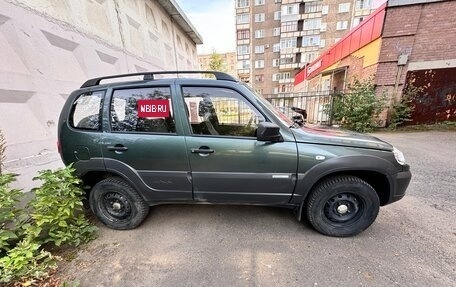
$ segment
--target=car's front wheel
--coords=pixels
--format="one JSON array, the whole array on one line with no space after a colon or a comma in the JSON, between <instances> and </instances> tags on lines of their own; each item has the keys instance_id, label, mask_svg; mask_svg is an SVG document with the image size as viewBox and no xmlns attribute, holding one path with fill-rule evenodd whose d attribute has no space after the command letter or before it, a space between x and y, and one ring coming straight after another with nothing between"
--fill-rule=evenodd
<instances>
[{"instance_id":1,"label":"car's front wheel","mask_svg":"<svg viewBox=\"0 0 456 287\"><path fill-rule=\"evenodd\" d=\"M317 185L311 192L306 203L306 211L308 220L316 230L325 235L341 237L356 235L369 227L375 220L378 214L380 204L378 196L374 189L366 182L354 176L337 176L325 180Z\"/></svg>"},{"instance_id":2,"label":"car's front wheel","mask_svg":"<svg viewBox=\"0 0 456 287\"><path fill-rule=\"evenodd\" d=\"M98 182L93 188L89 197L90 207L99 220L109 227L115 229L125 230L126 229L132 229L138 226L147 217L149 210L149 206L137 192L137 191L121 178L111 177Z\"/></svg>"}]
</instances>

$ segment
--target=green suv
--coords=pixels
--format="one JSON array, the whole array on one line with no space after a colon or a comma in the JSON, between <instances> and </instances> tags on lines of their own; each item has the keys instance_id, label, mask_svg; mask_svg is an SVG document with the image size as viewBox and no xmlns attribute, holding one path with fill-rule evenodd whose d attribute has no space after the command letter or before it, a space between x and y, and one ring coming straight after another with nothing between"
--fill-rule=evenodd
<instances>
[{"instance_id":1,"label":"green suv","mask_svg":"<svg viewBox=\"0 0 456 287\"><path fill-rule=\"evenodd\" d=\"M65 164L73 164L84 184L92 212L107 226L116 229L129 229L137 227L147 216L150 206L173 203L201 203L244 204L278 206L293 209L300 221L304 216L321 233L332 236L350 236L360 233L373 223L381 206L397 201L403 197L412 175L402 153L389 144L371 136L331 129L317 129L298 125L289 119L267 101L253 92L248 86L221 72L186 71L182 72L150 72L102 77L89 80L69 96L60 116L58 128L59 150ZM178 77L164 78L163 74L197 74L211 74L215 79L184 78ZM114 78L141 77L128 81L100 83Z\"/></svg>"}]
</instances>

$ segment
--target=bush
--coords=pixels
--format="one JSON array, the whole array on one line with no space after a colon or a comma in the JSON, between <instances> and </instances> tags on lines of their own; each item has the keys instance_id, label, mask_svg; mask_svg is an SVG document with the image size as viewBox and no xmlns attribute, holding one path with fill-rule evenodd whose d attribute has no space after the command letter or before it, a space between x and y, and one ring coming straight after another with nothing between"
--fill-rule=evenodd
<instances>
[{"instance_id":1,"label":"bush","mask_svg":"<svg viewBox=\"0 0 456 287\"><path fill-rule=\"evenodd\" d=\"M392 109L391 117L389 125L389 128L394 129L402 125L406 122L411 121L411 117L413 112L415 108L413 104L416 97L424 90L419 87L415 87L411 82L404 88L402 96L400 102L393 104Z\"/></svg>"},{"instance_id":2,"label":"bush","mask_svg":"<svg viewBox=\"0 0 456 287\"><path fill-rule=\"evenodd\" d=\"M43 244L53 244L60 247L62 244L77 246L94 238L95 227L85 218L81 201L85 193L78 186L80 182L73 174L74 170L71 166L53 171L41 171L39 176L34 179L43 181L41 187L35 189L35 198L23 209L16 208L17 204L22 198L23 193L18 190L12 189L8 186L15 180L15 176L10 174L0 174L0 283L11 283L15 281L28 282L47 276L56 266L55 257L43 249ZM31 215L26 215L25 211Z\"/></svg>"},{"instance_id":3,"label":"bush","mask_svg":"<svg viewBox=\"0 0 456 287\"><path fill-rule=\"evenodd\" d=\"M353 82L349 87L348 93L343 93L334 97L333 106L333 119L339 122L343 128L345 128L359 132L368 132L373 130L377 125L374 119L385 108L386 96L378 97L375 94L375 86L372 79L362 82L356 79Z\"/></svg>"},{"instance_id":4,"label":"bush","mask_svg":"<svg viewBox=\"0 0 456 287\"><path fill-rule=\"evenodd\" d=\"M57 247L66 244L77 246L81 243L87 242L93 239L93 234L96 228L87 221L84 216L82 200L85 193L79 186L80 180L73 175L74 169L68 167L54 171L49 170L41 171L39 176L33 179L43 181L42 186L34 190L36 197L32 200L30 205L33 210L31 216L38 233L45 233L44 243L53 242Z\"/></svg>"},{"instance_id":5,"label":"bush","mask_svg":"<svg viewBox=\"0 0 456 287\"><path fill-rule=\"evenodd\" d=\"M6 256L0 258L0 283L9 283L16 280L25 281L29 281L34 279L46 277L50 271L56 268L56 263L53 256L48 252L41 249L41 245L28 238L24 238L12 249L7 252Z\"/></svg>"},{"instance_id":6,"label":"bush","mask_svg":"<svg viewBox=\"0 0 456 287\"><path fill-rule=\"evenodd\" d=\"M20 200L23 194L19 190L10 188L9 185L15 180L15 176L11 174L0 174L0 255L1 255L10 249L23 233L19 226L21 226L20 221L24 215L21 209L17 209L16 206Z\"/></svg>"}]
</instances>

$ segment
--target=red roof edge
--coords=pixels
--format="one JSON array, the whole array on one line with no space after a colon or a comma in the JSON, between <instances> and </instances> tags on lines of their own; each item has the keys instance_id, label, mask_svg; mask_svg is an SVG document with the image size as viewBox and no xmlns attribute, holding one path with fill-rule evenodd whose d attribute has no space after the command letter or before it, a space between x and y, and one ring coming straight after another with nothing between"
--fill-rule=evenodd
<instances>
[{"instance_id":1,"label":"red roof edge","mask_svg":"<svg viewBox=\"0 0 456 287\"><path fill-rule=\"evenodd\" d=\"M340 40L327 50L314 61L303 68L295 75L294 84L295 86L307 79L310 79L319 74L323 70L329 67L335 63L377 39L381 37L382 33L387 2L385 2L366 19L348 33Z\"/></svg>"}]
</instances>

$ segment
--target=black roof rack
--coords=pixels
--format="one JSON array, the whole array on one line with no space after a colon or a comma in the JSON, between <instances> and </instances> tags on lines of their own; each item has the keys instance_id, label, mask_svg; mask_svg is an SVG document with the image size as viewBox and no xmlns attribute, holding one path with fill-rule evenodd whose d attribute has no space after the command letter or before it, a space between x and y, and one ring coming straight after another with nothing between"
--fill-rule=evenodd
<instances>
[{"instance_id":1,"label":"black roof rack","mask_svg":"<svg viewBox=\"0 0 456 287\"><path fill-rule=\"evenodd\" d=\"M80 88L84 88L99 85L101 80L135 76L141 76L142 74L144 80L154 80L154 75L167 74L211 74L215 76L216 80L238 81L235 78L228 74L223 72L213 71L157 71L153 72L145 72L137 73L121 74L109 76L100 77L87 80Z\"/></svg>"}]
</instances>

